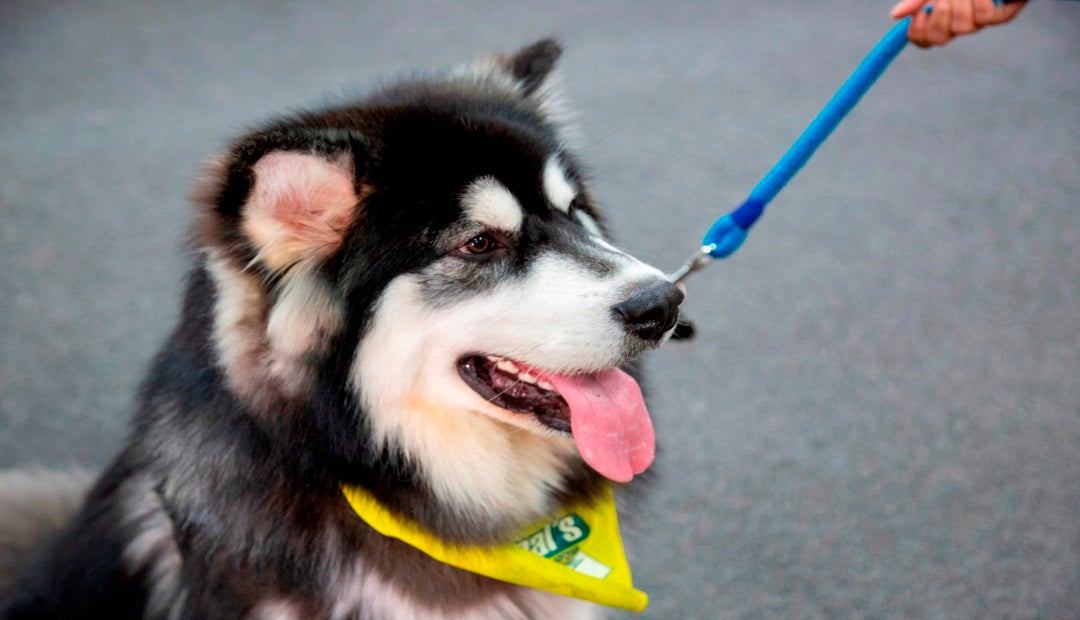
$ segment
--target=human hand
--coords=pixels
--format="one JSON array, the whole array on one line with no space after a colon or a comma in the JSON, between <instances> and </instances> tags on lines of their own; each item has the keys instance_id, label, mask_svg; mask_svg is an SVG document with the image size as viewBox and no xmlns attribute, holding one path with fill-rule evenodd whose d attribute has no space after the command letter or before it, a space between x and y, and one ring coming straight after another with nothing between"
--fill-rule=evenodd
<instances>
[{"instance_id":1,"label":"human hand","mask_svg":"<svg viewBox=\"0 0 1080 620\"><path fill-rule=\"evenodd\" d=\"M911 42L921 47L946 44L958 35L969 34L986 26L1000 24L1011 20L1025 6L1027 2L1017 2L999 5L993 0L902 0L891 10L891 16L897 19L912 15L912 20L908 30L908 37ZM924 6L933 6L933 12L926 13Z\"/></svg>"}]
</instances>

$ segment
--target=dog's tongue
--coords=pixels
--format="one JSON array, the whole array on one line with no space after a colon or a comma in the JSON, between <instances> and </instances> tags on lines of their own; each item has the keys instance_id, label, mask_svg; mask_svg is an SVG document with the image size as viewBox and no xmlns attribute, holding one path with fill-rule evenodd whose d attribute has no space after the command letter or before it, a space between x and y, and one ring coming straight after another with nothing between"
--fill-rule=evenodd
<instances>
[{"instance_id":1,"label":"dog's tongue","mask_svg":"<svg viewBox=\"0 0 1080 620\"><path fill-rule=\"evenodd\" d=\"M567 376L555 375L548 378L569 405L572 433L582 458L595 470L609 479L619 482L627 482L650 466L655 454L655 439L652 424L645 406L640 388L636 381L626 373L617 368L582 376Z\"/></svg>"}]
</instances>

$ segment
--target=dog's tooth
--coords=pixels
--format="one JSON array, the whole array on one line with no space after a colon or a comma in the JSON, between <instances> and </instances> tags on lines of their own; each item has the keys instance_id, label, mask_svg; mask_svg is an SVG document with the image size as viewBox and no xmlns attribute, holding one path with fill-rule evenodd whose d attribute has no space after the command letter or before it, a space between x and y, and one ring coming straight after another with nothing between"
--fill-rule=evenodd
<instances>
[{"instance_id":1,"label":"dog's tooth","mask_svg":"<svg viewBox=\"0 0 1080 620\"><path fill-rule=\"evenodd\" d=\"M550 391L555 391L555 386L549 382L544 380L539 380L537 384L539 388Z\"/></svg>"},{"instance_id":2,"label":"dog's tooth","mask_svg":"<svg viewBox=\"0 0 1080 620\"><path fill-rule=\"evenodd\" d=\"M519 368L512 362L504 359L499 361L496 365L497 368L511 374L516 374L519 372Z\"/></svg>"},{"instance_id":3,"label":"dog's tooth","mask_svg":"<svg viewBox=\"0 0 1080 620\"><path fill-rule=\"evenodd\" d=\"M531 384L537 384L538 378L528 373L528 372L523 371L518 374L518 379L526 383Z\"/></svg>"}]
</instances>

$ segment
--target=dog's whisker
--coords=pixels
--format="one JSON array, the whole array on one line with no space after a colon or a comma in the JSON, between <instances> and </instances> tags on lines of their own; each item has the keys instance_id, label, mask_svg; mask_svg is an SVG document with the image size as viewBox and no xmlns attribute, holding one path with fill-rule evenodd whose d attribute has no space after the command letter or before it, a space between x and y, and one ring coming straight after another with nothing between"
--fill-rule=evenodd
<instances>
[{"instance_id":1,"label":"dog's whisker","mask_svg":"<svg viewBox=\"0 0 1080 620\"><path fill-rule=\"evenodd\" d=\"M519 379L514 382L501 391L493 396L487 399L489 401L494 403L494 400L506 394L514 387L522 382Z\"/></svg>"}]
</instances>

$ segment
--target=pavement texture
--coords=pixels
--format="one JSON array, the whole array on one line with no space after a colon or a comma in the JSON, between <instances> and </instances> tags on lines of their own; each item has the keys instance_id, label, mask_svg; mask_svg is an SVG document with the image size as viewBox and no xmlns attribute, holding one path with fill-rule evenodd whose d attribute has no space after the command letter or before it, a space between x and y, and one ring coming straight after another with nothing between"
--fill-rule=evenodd
<instances>
[{"instance_id":1,"label":"pavement texture","mask_svg":"<svg viewBox=\"0 0 1080 620\"><path fill-rule=\"evenodd\" d=\"M638 585L652 596L646 618L1080 618L1080 2L1036 0L1013 23L933 51L908 49L794 182L778 197L739 254L690 279L686 312L698 325L696 341L668 346L650 358L652 409L662 448L648 489L624 497L623 525ZM107 3L3 2L0 11L0 466L104 464L124 435L135 385L177 315L190 210L184 197L201 161L243 128L275 114L359 92L417 68L440 68L554 34L565 43L562 84L579 113L580 147L624 248L668 270L694 249L711 220L739 203L890 25L889 2L734 1L725 2L369 3Z\"/></svg>"}]
</instances>

